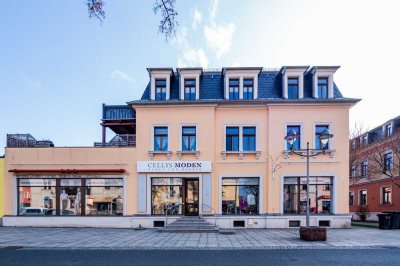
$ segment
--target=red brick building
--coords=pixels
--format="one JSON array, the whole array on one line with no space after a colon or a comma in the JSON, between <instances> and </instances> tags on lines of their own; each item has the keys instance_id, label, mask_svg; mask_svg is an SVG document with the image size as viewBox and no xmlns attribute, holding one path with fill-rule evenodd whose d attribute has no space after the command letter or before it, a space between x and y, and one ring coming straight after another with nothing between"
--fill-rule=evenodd
<instances>
[{"instance_id":1,"label":"red brick building","mask_svg":"<svg viewBox=\"0 0 400 266\"><path fill-rule=\"evenodd\" d=\"M399 166L400 152L400 116L388 121L376 128L367 132L361 134L357 134L354 138L350 140L350 172L349 203L350 211L355 219L359 218L355 213L361 208L366 207L370 213L368 220L377 220L376 214L386 211L400 211L400 179L399 174L400 170Z\"/></svg>"}]
</instances>

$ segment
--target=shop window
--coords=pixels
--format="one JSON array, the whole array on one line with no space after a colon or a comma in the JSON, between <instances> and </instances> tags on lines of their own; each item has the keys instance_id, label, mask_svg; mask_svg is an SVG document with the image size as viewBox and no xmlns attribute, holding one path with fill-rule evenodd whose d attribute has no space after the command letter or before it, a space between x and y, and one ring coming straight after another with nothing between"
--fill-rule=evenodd
<instances>
[{"instance_id":1,"label":"shop window","mask_svg":"<svg viewBox=\"0 0 400 266\"><path fill-rule=\"evenodd\" d=\"M196 127L192 126L190 127L182 127L182 150L185 151L196 151Z\"/></svg>"},{"instance_id":2,"label":"shop window","mask_svg":"<svg viewBox=\"0 0 400 266\"><path fill-rule=\"evenodd\" d=\"M259 212L259 178L222 178L222 214L229 215L235 215L258 214Z\"/></svg>"},{"instance_id":3,"label":"shop window","mask_svg":"<svg viewBox=\"0 0 400 266\"><path fill-rule=\"evenodd\" d=\"M284 179L284 206L283 210L285 214L306 214L307 194L306 177L288 177ZM332 181L331 177L310 177L310 181L309 185L310 191L309 190L310 198L310 212L314 214L327 214L331 213L331 205Z\"/></svg>"},{"instance_id":4,"label":"shop window","mask_svg":"<svg viewBox=\"0 0 400 266\"><path fill-rule=\"evenodd\" d=\"M168 212L168 215L181 215L182 213L183 194L182 191L182 178L152 178L151 183L152 214L157 215L164 215Z\"/></svg>"},{"instance_id":5,"label":"shop window","mask_svg":"<svg viewBox=\"0 0 400 266\"><path fill-rule=\"evenodd\" d=\"M254 80L252 79L244 79L243 82L243 99L248 100L253 99L254 97Z\"/></svg>"},{"instance_id":6,"label":"shop window","mask_svg":"<svg viewBox=\"0 0 400 266\"><path fill-rule=\"evenodd\" d=\"M389 186L385 187L382 187L381 189L382 201L381 199L382 204L391 204L392 202L392 194L391 187Z\"/></svg>"},{"instance_id":7,"label":"shop window","mask_svg":"<svg viewBox=\"0 0 400 266\"><path fill-rule=\"evenodd\" d=\"M194 79L185 79L184 82L184 100L188 100L188 101L192 100L196 100L196 80Z\"/></svg>"},{"instance_id":8,"label":"shop window","mask_svg":"<svg viewBox=\"0 0 400 266\"><path fill-rule=\"evenodd\" d=\"M154 151L167 151L168 149L168 127L154 127Z\"/></svg>"},{"instance_id":9,"label":"shop window","mask_svg":"<svg viewBox=\"0 0 400 266\"><path fill-rule=\"evenodd\" d=\"M227 127L226 130L226 151L239 151L239 127Z\"/></svg>"},{"instance_id":10,"label":"shop window","mask_svg":"<svg viewBox=\"0 0 400 266\"><path fill-rule=\"evenodd\" d=\"M229 82L229 100L239 100L239 79L230 79Z\"/></svg>"},{"instance_id":11,"label":"shop window","mask_svg":"<svg viewBox=\"0 0 400 266\"><path fill-rule=\"evenodd\" d=\"M83 178L32 179L22 178L18 178L18 191L20 192L19 203L19 215L59 215L63 216L84 215L123 215L123 178ZM56 204L56 196L59 200L58 207ZM30 194L29 198L25 197Z\"/></svg>"}]
</instances>

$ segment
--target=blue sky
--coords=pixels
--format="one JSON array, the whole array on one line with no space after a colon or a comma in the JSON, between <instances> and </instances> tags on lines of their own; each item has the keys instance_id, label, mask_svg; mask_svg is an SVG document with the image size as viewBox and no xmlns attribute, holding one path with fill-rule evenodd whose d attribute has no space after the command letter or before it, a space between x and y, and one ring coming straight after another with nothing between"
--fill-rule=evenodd
<instances>
[{"instance_id":1,"label":"blue sky","mask_svg":"<svg viewBox=\"0 0 400 266\"><path fill-rule=\"evenodd\" d=\"M327 1L251 0L247 1L231 0L209 0L199 1L177 0L178 21L180 25L175 39L167 43L157 32L159 17L152 12L153 1L106 1L106 19L102 25L88 18L85 1L67 1L38 0L34 1L8 1L2 5L2 14L0 18L0 114L0 147L6 146L6 133L30 133L37 139L50 139L58 146L92 146L93 142L101 140L101 103L120 104L140 97L148 81L147 67L203 66L209 68L219 68L225 66L250 66L279 67L283 65L342 65L335 75L335 80L344 95L364 99L351 112L351 125L359 121L371 128L399 114L398 100L400 95L397 79L400 59L400 41L398 35L400 31L400 1Z\"/></svg>"}]
</instances>

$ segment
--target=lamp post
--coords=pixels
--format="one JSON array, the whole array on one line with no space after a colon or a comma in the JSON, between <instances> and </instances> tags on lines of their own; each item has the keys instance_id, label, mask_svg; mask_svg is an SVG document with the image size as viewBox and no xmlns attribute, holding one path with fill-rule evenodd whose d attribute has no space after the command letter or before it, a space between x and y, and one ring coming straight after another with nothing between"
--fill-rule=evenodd
<instances>
[{"instance_id":1,"label":"lamp post","mask_svg":"<svg viewBox=\"0 0 400 266\"><path fill-rule=\"evenodd\" d=\"M306 157L307 161L306 162L306 169L307 174L306 181L307 190L306 195L306 227L309 227L310 209L309 185L309 165L310 151L314 152L312 156L316 156L320 154L324 154L327 147L328 142L333 136L327 128L325 128L318 137L322 145L322 149L309 149L309 142L307 142L306 150L302 149L294 151L294 144L297 138L300 137L300 133L298 133L292 129L290 129L284 139L289 143L290 152L302 157ZM302 151L306 151L306 155L302 154Z\"/></svg>"}]
</instances>

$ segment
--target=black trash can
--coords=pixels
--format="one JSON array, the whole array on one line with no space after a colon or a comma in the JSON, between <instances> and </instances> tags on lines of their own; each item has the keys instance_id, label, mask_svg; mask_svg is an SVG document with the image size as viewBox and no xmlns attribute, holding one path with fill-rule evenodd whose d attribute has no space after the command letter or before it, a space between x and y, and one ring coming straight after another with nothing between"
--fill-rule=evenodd
<instances>
[{"instance_id":1,"label":"black trash can","mask_svg":"<svg viewBox=\"0 0 400 266\"><path fill-rule=\"evenodd\" d=\"M391 228L394 229L400 229L400 211L389 211L391 212L387 211L389 212L385 212L383 213L391 214Z\"/></svg>"},{"instance_id":2,"label":"black trash can","mask_svg":"<svg viewBox=\"0 0 400 266\"><path fill-rule=\"evenodd\" d=\"M391 213L382 213L377 215L379 219L379 229L392 229L391 223L391 219L392 215Z\"/></svg>"}]
</instances>

